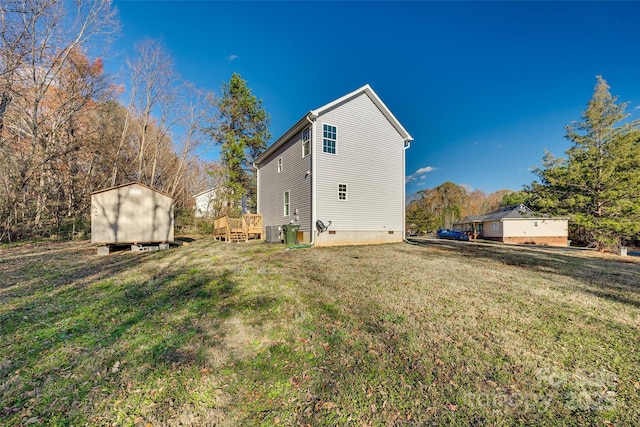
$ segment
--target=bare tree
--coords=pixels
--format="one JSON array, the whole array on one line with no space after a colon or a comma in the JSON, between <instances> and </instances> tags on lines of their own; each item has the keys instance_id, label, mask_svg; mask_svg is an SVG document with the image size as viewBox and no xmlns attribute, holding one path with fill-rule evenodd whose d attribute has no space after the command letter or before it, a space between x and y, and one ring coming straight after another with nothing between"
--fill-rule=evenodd
<instances>
[{"instance_id":1,"label":"bare tree","mask_svg":"<svg viewBox=\"0 0 640 427\"><path fill-rule=\"evenodd\" d=\"M120 166L121 154L126 144L129 133L129 130L132 116L132 112L137 94L137 86L132 85L128 106L125 110L124 122L120 134L119 143L113 161L113 167L111 177L111 186L115 186L117 182Z\"/></svg>"},{"instance_id":2,"label":"bare tree","mask_svg":"<svg viewBox=\"0 0 640 427\"><path fill-rule=\"evenodd\" d=\"M146 40L138 45L136 59L128 62L131 78L126 107L114 100L114 86L104 73L102 59L96 56L92 40L102 44L117 28L116 13L109 0L77 0L72 3L59 0L3 0L0 4L0 165L0 241L48 233L88 219L88 200L93 189L137 179L173 195L178 207L189 207L193 202L193 195L206 171L197 153L203 148L202 120L211 116L211 96L189 84L180 87L170 58L159 41Z\"/></svg>"},{"instance_id":3,"label":"bare tree","mask_svg":"<svg viewBox=\"0 0 640 427\"><path fill-rule=\"evenodd\" d=\"M197 161L197 152L203 148L207 139L203 129L212 114L211 107L214 103L212 101L214 95L197 88L192 83L184 83L180 91L182 100L179 114L180 120L179 125L182 131L177 138L176 144L178 147L177 167L174 173L174 177L169 193L173 196L177 196L179 191L184 191L179 188L179 183L185 179L185 171Z\"/></svg>"},{"instance_id":4,"label":"bare tree","mask_svg":"<svg viewBox=\"0 0 640 427\"><path fill-rule=\"evenodd\" d=\"M7 0L9 1L0 3L0 42L1 46L0 51L0 144L2 140L2 132L4 125L4 119L7 108L12 98L12 92L17 71L23 59L27 52L27 42L29 38L28 26L20 25L20 21L16 18L20 11L20 2L13 0Z\"/></svg>"},{"instance_id":5,"label":"bare tree","mask_svg":"<svg viewBox=\"0 0 640 427\"><path fill-rule=\"evenodd\" d=\"M162 111L159 127L162 129L154 142L159 145L167 134L169 126L167 122L170 115L167 110L171 108L175 94L175 82L177 78L173 68L173 61L165 50L161 42L151 39L146 39L136 46L136 61L127 61L130 73L133 109L136 113L139 128L138 151L137 161L138 165L138 180L153 185L153 172L145 174L145 162L150 142L150 127L153 121L153 110ZM157 152L153 158L157 158Z\"/></svg>"},{"instance_id":6,"label":"bare tree","mask_svg":"<svg viewBox=\"0 0 640 427\"><path fill-rule=\"evenodd\" d=\"M78 82L63 88L64 84L70 84L66 71L79 67L78 61L91 46L91 42L98 38L101 43L105 43L106 37L117 30L116 12L109 0L78 0L74 3L52 0L10 0L0 5L1 44L0 53L3 69L0 86L0 114L1 162L13 168L3 172L4 192L0 202L14 207L13 214L0 207L5 236L10 225L20 219L27 220L26 226L39 226L47 204L47 185L53 182L51 162L63 153L76 148L63 145L78 138L65 138L74 133L72 129L77 121L72 118L99 92L98 79L91 78L83 83L90 83L89 91ZM71 90L65 98L59 95L65 91ZM7 120L10 116L11 122L8 129Z\"/></svg>"}]
</instances>

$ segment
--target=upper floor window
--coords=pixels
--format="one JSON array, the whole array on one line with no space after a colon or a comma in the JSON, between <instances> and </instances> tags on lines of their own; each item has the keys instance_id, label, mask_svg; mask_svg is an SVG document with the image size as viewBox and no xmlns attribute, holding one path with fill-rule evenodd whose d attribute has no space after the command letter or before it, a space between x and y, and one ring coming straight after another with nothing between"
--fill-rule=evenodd
<instances>
[{"instance_id":1,"label":"upper floor window","mask_svg":"<svg viewBox=\"0 0 640 427\"><path fill-rule=\"evenodd\" d=\"M323 124L323 152L332 154L336 154L337 131L336 127L331 125Z\"/></svg>"},{"instance_id":2,"label":"upper floor window","mask_svg":"<svg viewBox=\"0 0 640 427\"><path fill-rule=\"evenodd\" d=\"M310 152L311 133L311 129L308 128L302 131L302 156L303 158L307 156Z\"/></svg>"},{"instance_id":3,"label":"upper floor window","mask_svg":"<svg viewBox=\"0 0 640 427\"><path fill-rule=\"evenodd\" d=\"M278 173L282 172L282 166L283 160L282 158L278 158L277 167L277 171Z\"/></svg>"}]
</instances>

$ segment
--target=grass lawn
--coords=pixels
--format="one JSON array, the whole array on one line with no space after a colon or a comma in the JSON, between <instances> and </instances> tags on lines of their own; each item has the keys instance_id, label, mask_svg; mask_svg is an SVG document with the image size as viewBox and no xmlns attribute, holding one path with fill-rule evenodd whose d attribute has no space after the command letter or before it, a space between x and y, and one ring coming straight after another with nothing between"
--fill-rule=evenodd
<instances>
[{"instance_id":1,"label":"grass lawn","mask_svg":"<svg viewBox=\"0 0 640 427\"><path fill-rule=\"evenodd\" d=\"M0 425L104 425L108 426L235 425L587 425L633 425L640 421L640 263L633 259L584 252L450 242L288 250L281 245L219 243L205 237L183 247L152 253L121 252L99 257L88 243L34 243L0 247Z\"/></svg>"}]
</instances>

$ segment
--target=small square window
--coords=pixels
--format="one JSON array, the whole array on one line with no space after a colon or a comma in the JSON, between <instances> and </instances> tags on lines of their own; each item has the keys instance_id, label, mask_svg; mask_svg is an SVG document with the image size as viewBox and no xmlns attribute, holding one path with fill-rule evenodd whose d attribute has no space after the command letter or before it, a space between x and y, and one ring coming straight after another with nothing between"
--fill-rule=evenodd
<instances>
[{"instance_id":1,"label":"small square window","mask_svg":"<svg viewBox=\"0 0 640 427\"><path fill-rule=\"evenodd\" d=\"M334 126L323 124L323 152L331 154L336 154L337 130L338 129Z\"/></svg>"},{"instance_id":2,"label":"small square window","mask_svg":"<svg viewBox=\"0 0 640 427\"><path fill-rule=\"evenodd\" d=\"M346 201L347 199L347 185L345 184L338 184L338 200L342 200Z\"/></svg>"}]
</instances>

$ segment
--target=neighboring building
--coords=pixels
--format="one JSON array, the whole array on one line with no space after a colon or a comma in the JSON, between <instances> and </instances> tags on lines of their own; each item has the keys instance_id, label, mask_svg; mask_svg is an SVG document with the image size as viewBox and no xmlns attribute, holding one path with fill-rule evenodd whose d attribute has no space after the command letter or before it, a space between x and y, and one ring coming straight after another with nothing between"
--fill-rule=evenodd
<instances>
[{"instance_id":1,"label":"neighboring building","mask_svg":"<svg viewBox=\"0 0 640 427\"><path fill-rule=\"evenodd\" d=\"M204 191L195 195L195 217L200 218L209 217L209 218L217 216L218 212L224 207L228 206L228 202L222 201L219 196L222 189L221 187L216 187Z\"/></svg>"},{"instance_id":2,"label":"neighboring building","mask_svg":"<svg viewBox=\"0 0 640 427\"><path fill-rule=\"evenodd\" d=\"M218 188L211 188L195 195L195 208L194 206L195 211L194 214L196 218L211 217L215 214L214 210L215 202L217 198Z\"/></svg>"},{"instance_id":3,"label":"neighboring building","mask_svg":"<svg viewBox=\"0 0 640 427\"><path fill-rule=\"evenodd\" d=\"M404 238L405 214L405 151L413 139L369 85L365 86L306 114L256 159L258 195L258 213L263 215L265 226L278 226L290 223L300 225L300 241L318 246L399 242Z\"/></svg>"},{"instance_id":4,"label":"neighboring building","mask_svg":"<svg viewBox=\"0 0 640 427\"><path fill-rule=\"evenodd\" d=\"M244 206L245 202L243 201L234 203L227 200L222 195L224 187L216 187L204 191L195 195L195 210L194 215L198 218L214 218L228 211L232 205L240 207L244 211L248 211Z\"/></svg>"},{"instance_id":5,"label":"neighboring building","mask_svg":"<svg viewBox=\"0 0 640 427\"><path fill-rule=\"evenodd\" d=\"M536 215L530 208L522 204L504 208L491 214L480 216L467 216L459 222L453 224L453 229L466 232L472 237L515 244L529 244L555 246L568 246L568 220L563 218L553 218Z\"/></svg>"},{"instance_id":6,"label":"neighboring building","mask_svg":"<svg viewBox=\"0 0 640 427\"><path fill-rule=\"evenodd\" d=\"M165 243L174 241L174 224L173 199L168 195L153 189L139 182L130 183L97 191L91 194L91 217L92 243L112 245L119 244Z\"/></svg>"}]
</instances>

